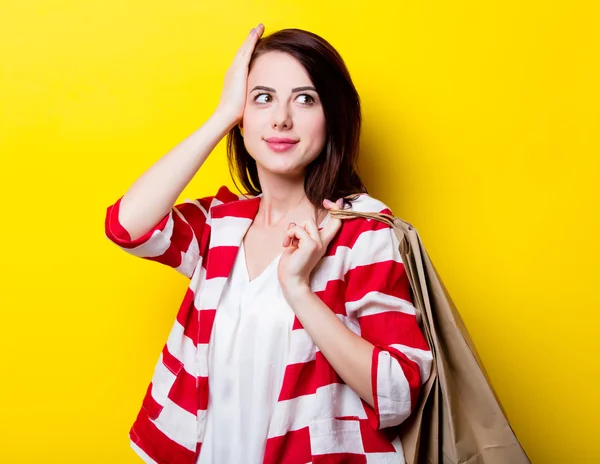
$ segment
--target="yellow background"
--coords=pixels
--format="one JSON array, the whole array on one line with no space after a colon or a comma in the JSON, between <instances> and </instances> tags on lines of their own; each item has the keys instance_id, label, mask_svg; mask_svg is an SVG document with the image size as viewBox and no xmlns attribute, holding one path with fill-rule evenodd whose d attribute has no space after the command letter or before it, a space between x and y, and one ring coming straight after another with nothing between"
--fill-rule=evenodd
<instances>
[{"instance_id":1,"label":"yellow background","mask_svg":"<svg viewBox=\"0 0 600 464\"><path fill-rule=\"evenodd\" d=\"M344 56L364 104L361 171L371 192L417 228L469 328L518 437L534 463L598 463L599 377L598 219L600 106L599 90L600 14L596 2L496 1L415 2L301 1L158 2L138 1L3 1L0 23L0 132L3 266L0 331L3 359L0 386L0 461L8 463L141 463L129 447L127 436L188 282L169 268L129 256L104 238L104 212L148 166L203 124L219 100L223 76L239 44L257 22L265 22L267 34L285 27L302 27L326 37ZM231 185L222 142L180 198L210 195L223 183Z\"/></svg>"}]
</instances>

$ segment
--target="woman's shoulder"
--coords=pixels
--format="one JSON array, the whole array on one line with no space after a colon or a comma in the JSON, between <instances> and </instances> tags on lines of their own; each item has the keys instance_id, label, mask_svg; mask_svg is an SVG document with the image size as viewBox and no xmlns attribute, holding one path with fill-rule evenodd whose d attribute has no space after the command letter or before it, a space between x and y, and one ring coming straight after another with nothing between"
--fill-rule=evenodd
<instances>
[{"instance_id":1,"label":"woman's shoulder","mask_svg":"<svg viewBox=\"0 0 600 464\"><path fill-rule=\"evenodd\" d=\"M390 225L386 223L372 218L357 217L343 220L341 230L335 243L339 246L346 246L349 250L350 258L348 262L350 267L362 266L376 262L393 260L400 261L398 238ZM346 209L363 213L381 213L393 215L391 208L382 200L365 193L351 201L351 208L347 206Z\"/></svg>"},{"instance_id":2,"label":"woman's shoulder","mask_svg":"<svg viewBox=\"0 0 600 464\"><path fill-rule=\"evenodd\" d=\"M351 210L359 212L373 212L389 214L393 214L390 207L386 203L379 199L367 193L364 193L359 195L356 199L351 201Z\"/></svg>"},{"instance_id":3,"label":"woman's shoulder","mask_svg":"<svg viewBox=\"0 0 600 464\"><path fill-rule=\"evenodd\" d=\"M226 185L222 185L217 189L216 193L198 198L193 199L189 198L185 198L184 203L194 203L201 206L207 213L215 207L226 204L243 200L253 200L256 196L239 194L234 192Z\"/></svg>"}]
</instances>

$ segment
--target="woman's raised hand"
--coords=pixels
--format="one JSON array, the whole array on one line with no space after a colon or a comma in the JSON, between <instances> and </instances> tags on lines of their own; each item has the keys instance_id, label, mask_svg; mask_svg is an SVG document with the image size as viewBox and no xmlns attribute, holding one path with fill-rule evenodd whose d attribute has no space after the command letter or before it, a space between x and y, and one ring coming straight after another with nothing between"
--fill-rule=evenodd
<instances>
[{"instance_id":1,"label":"woman's raised hand","mask_svg":"<svg viewBox=\"0 0 600 464\"><path fill-rule=\"evenodd\" d=\"M257 27L252 29L238 50L231 65L225 74L224 85L220 101L217 109L229 115L236 125L242 119L246 102L247 85L248 69L250 60L256 44L264 32L264 26L261 22Z\"/></svg>"}]
</instances>

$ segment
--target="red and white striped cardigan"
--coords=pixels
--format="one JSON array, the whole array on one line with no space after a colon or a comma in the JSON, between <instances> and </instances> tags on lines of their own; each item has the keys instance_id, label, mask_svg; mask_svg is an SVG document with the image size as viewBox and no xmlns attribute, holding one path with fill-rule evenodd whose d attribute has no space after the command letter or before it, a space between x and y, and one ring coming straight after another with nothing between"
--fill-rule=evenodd
<instances>
[{"instance_id":1,"label":"red and white striped cardigan","mask_svg":"<svg viewBox=\"0 0 600 464\"><path fill-rule=\"evenodd\" d=\"M371 379L375 406L371 407L346 385L332 368L297 319L294 324L283 383L269 429L264 464L347 463L405 463L397 427L413 410L422 385L429 378L432 361L431 352L417 324L409 290L409 284L398 248L398 240L390 226L375 220L356 218L345 221L311 275L310 288L350 329L374 345ZM178 204L146 234L134 240L118 221L120 198L106 211L105 230L106 237L130 254L170 266L189 278L190 282L142 403L141 409L129 433L131 447L147 463L174 464L196 464L203 440L209 394L207 354L216 308L243 238L256 215L262 195L247 198L233 193L224 185L215 195ZM353 210L392 213L383 203L363 193L352 205Z\"/></svg>"}]
</instances>

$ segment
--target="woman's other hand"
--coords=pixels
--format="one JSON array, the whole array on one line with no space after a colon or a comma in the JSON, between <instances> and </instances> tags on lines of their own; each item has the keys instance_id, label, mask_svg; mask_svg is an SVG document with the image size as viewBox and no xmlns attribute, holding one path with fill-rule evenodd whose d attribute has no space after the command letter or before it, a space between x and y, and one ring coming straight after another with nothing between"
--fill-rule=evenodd
<instances>
[{"instance_id":1,"label":"woman's other hand","mask_svg":"<svg viewBox=\"0 0 600 464\"><path fill-rule=\"evenodd\" d=\"M223 88L220 101L216 112L222 112L228 115L232 120L234 126L242 119L246 102L248 70L251 56L257 43L264 31L264 26L261 22L257 27L252 29L238 50L231 65L225 75Z\"/></svg>"},{"instance_id":2,"label":"woman's other hand","mask_svg":"<svg viewBox=\"0 0 600 464\"><path fill-rule=\"evenodd\" d=\"M285 296L289 301L297 294L309 290L310 275L316 265L325 253L329 244L341 227L341 219L331 217L328 223L319 231L317 225L313 219L306 221L299 225L292 223L286 232L283 243L285 249L280 259L278 267L278 277ZM343 206L341 198L336 204L328 200L324 200L323 204L326 209L339 209Z\"/></svg>"}]
</instances>

